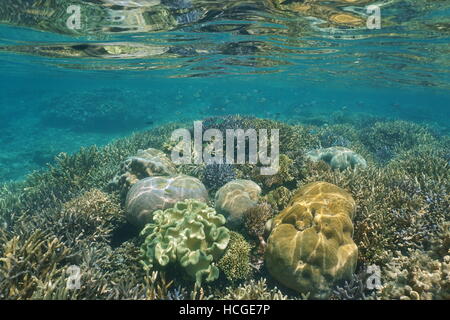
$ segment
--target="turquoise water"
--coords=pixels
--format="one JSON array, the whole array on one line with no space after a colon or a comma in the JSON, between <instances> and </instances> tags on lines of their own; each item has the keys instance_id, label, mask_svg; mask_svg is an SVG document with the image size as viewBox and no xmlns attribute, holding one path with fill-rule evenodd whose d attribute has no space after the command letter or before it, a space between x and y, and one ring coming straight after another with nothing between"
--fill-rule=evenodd
<instances>
[{"instance_id":1,"label":"turquoise water","mask_svg":"<svg viewBox=\"0 0 450 320\"><path fill-rule=\"evenodd\" d=\"M307 114L329 114L333 112L366 113L393 119L403 119L433 125L440 132L448 134L450 87L448 43L449 38L448 1L381 1L381 30L365 28L367 1L335 2L311 1L309 11L304 12L291 6L303 3L292 1L278 4L267 1L247 2L229 1L224 5L217 1L181 1L167 1L155 6L158 1L100 1L99 5L88 1L2 1L0 35L1 132L0 181L21 179L33 170L39 169L60 152L74 152L81 146L96 144L102 145L116 138L147 127L180 118L184 119L239 113L286 120L300 119ZM73 131L63 124L41 122L44 111L54 107L51 99L63 98L70 92L67 103L73 106L78 96L106 88L126 97L122 103L130 113L141 112L140 119L147 114L151 121L132 120L118 123L104 124L102 130ZM70 30L65 23L69 16L64 10L73 3L81 7L81 27L77 30ZM357 23L333 23L332 16L349 13L358 19ZM117 51L98 49L107 45L120 47ZM130 53L128 47L140 48ZM137 103L141 109L134 112Z\"/></svg>"},{"instance_id":2,"label":"turquoise water","mask_svg":"<svg viewBox=\"0 0 450 320\"><path fill-rule=\"evenodd\" d=\"M450 1L412 0L373 1L369 0L267 0L259 1L171 0L72 0L0 0L0 185L6 184L0 191L0 209L5 210L5 225L11 225L7 241L20 229L13 212L29 213L35 207L28 202L36 201L40 217L93 187L106 190L108 173L100 173L84 185L78 185L77 175L57 197L55 189L48 200L34 200L52 188L28 176L34 172L46 172L63 153L76 154L83 147L107 145L136 133L158 128L172 122L191 123L196 120L237 115L270 119L293 125L306 126L310 135L333 136L326 128L333 128L337 137L367 156L370 169L383 171L384 166L413 157L415 152L427 155L427 140L436 143L436 168L418 192L395 177L379 183L386 187L386 197L397 192L403 192L391 214L397 216L417 209L416 202L434 214L429 229L448 228L449 215L448 178L450 118ZM364 218L356 218L356 237L361 253L357 271L371 263L382 264L387 262L368 249L359 235L374 227L363 224L384 209L366 199L374 192L355 187L350 172L334 176L314 171L317 176L343 183L342 187L353 192ZM380 7L381 28L368 28L366 22L372 15L365 10L372 3ZM80 7L80 26L75 29L67 9L70 5ZM297 141L300 150L281 149L295 160L309 142ZM408 246L428 252L431 244L420 246L415 242L404 247L389 247L386 252L401 250ZM315 179L298 174L300 186ZM392 222L377 217L379 227ZM406 181L423 181L412 174ZM405 233L422 234L405 226ZM85 291L77 298L94 298ZM450 294L440 293L432 297L448 298ZM113 239L123 234L115 229ZM63 176L57 169L52 178ZM444 255L450 251L436 258L444 264ZM383 298L400 298L387 293ZM402 120L418 126L411 126L395 120ZM409 142L404 132L414 136ZM284 184L291 190L295 183ZM117 297L136 298L131 294ZM375 123L389 123L376 128ZM442 190L432 189L442 183ZM31 298L28 292L20 297Z\"/></svg>"},{"instance_id":3,"label":"turquoise water","mask_svg":"<svg viewBox=\"0 0 450 320\"><path fill-rule=\"evenodd\" d=\"M1 175L2 181L20 179L30 172L41 168L60 152L75 152L81 147L95 144L102 145L116 138L170 121L203 119L207 117L235 114L249 115L291 122L303 122L314 116L331 117L333 113L343 116L365 114L394 119L401 119L431 125L439 134L449 134L450 95L448 89L431 86L427 87L396 84L389 87L387 82L371 79L370 73L367 79L358 81L337 76L326 81L307 81L301 75L291 75L285 73L253 75L225 75L194 78L168 79L154 71L146 71L142 74L127 71L116 74L51 69L46 71L43 66L32 67L26 57L21 57L23 64L18 66L13 75L3 72L1 76L2 88L0 99L2 106L2 135ZM109 94L108 90L125 98L121 102L130 114L139 113L138 118L119 122L103 123L77 128L76 123L65 125L64 121L44 122L46 110L53 108L55 100L75 107L78 103L77 98L86 94L99 95L99 102ZM39 153L43 153L43 157L35 156ZM100 90L107 90L103 95Z\"/></svg>"}]
</instances>

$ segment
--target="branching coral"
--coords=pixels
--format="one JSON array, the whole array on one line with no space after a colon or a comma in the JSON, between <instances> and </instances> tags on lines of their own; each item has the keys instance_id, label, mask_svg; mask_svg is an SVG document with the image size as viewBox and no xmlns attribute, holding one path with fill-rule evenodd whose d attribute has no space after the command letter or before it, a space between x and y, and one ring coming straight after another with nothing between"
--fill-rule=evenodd
<instances>
[{"instance_id":1,"label":"branching coral","mask_svg":"<svg viewBox=\"0 0 450 320\"><path fill-rule=\"evenodd\" d=\"M402 122L386 122L379 119L336 119L335 124L319 127L297 125L293 126L274 121L240 117L227 117L205 122L205 128L280 128L280 152L293 160L292 167L288 172L292 180L266 186L261 182L265 194L259 199L269 203L275 212L286 209L295 187L318 181L325 181L337 185L351 193L357 204L354 225L354 241L358 247L358 266L375 264L381 267L383 290L375 298L390 299L397 298L448 299L448 258L450 246L449 218L450 197L449 138L437 135L424 126ZM117 174L120 164L140 149L155 148L161 150L175 128L189 127L192 123L166 125L121 139L101 148L93 147L85 148L74 154L60 154L47 170L33 173L24 181L3 185L0 190L0 293L4 299L151 299L186 298L183 288L191 290L184 278L185 270L176 266L167 278L161 273L145 273L140 262L140 240L136 238L112 245L111 239L119 227L123 227L123 210L116 192L105 194L109 182ZM306 150L345 144L363 156L370 165L364 170L333 170L323 162L314 163L305 159ZM335 298L360 298L359 285L353 280L335 287ZM81 270L81 290L66 290L69 265L78 265ZM253 281L253 289L248 283L237 289L234 284L226 290L229 297L253 297L259 284ZM218 298L224 295L213 291L207 282L195 287L189 298ZM254 166L246 164L233 167L238 177L253 178ZM202 166L191 166L197 177L201 178ZM266 287L258 292L271 299ZM217 267L219 257L210 264ZM388 252L397 252L391 257Z\"/></svg>"},{"instance_id":2,"label":"branching coral","mask_svg":"<svg viewBox=\"0 0 450 320\"><path fill-rule=\"evenodd\" d=\"M210 192L215 192L221 187L227 183L235 179L236 177L236 173L234 170L234 166L230 164L210 164L205 166L202 175L202 181Z\"/></svg>"},{"instance_id":3,"label":"branching coral","mask_svg":"<svg viewBox=\"0 0 450 320\"><path fill-rule=\"evenodd\" d=\"M450 299L450 253L440 259L433 258L427 253L420 250L410 250L406 256L398 252L391 256L383 271L383 287L379 295L383 299L421 300L442 299Z\"/></svg>"},{"instance_id":4,"label":"branching coral","mask_svg":"<svg viewBox=\"0 0 450 320\"><path fill-rule=\"evenodd\" d=\"M377 122L366 130L361 130L359 137L361 141L367 149L375 155L375 159L381 162L388 162L393 156L397 156L404 152L415 148L422 145L432 146L437 144L436 140L430 132L424 127L410 122L402 121L393 121L391 122Z\"/></svg>"},{"instance_id":5,"label":"branching coral","mask_svg":"<svg viewBox=\"0 0 450 320\"><path fill-rule=\"evenodd\" d=\"M124 222L124 214L119 205L119 201L115 198L97 189L93 189L63 204L61 210L43 215L33 219L35 224L39 224L46 220L48 224L46 229L53 234L54 234L70 247L77 247L80 241L97 242L106 242L110 240L114 227Z\"/></svg>"},{"instance_id":6,"label":"branching coral","mask_svg":"<svg viewBox=\"0 0 450 320\"><path fill-rule=\"evenodd\" d=\"M251 247L249 243L245 240L243 236L235 232L231 231L230 234L230 241L225 253L222 258L218 261L217 265L219 269L223 271L227 279L231 281L242 280L246 280L252 275L252 270L250 264L250 253Z\"/></svg>"},{"instance_id":7,"label":"branching coral","mask_svg":"<svg viewBox=\"0 0 450 320\"><path fill-rule=\"evenodd\" d=\"M350 280L346 280L342 283L335 286L332 292L330 299L337 300L370 300L375 299L376 292L376 288L372 288L371 290L368 290L367 285L368 276L364 269L362 269L358 272L353 274Z\"/></svg>"},{"instance_id":8,"label":"branching coral","mask_svg":"<svg viewBox=\"0 0 450 320\"><path fill-rule=\"evenodd\" d=\"M26 299L31 298L36 290L43 289L51 290L51 282L58 281L65 272L61 263L68 257L70 251L63 243L56 238L45 234L44 232L37 230L28 238L23 238L15 236L3 244L0 257L0 294L2 299Z\"/></svg>"},{"instance_id":9,"label":"branching coral","mask_svg":"<svg viewBox=\"0 0 450 320\"><path fill-rule=\"evenodd\" d=\"M264 186L264 189L272 189L276 187L289 185L294 180L298 173L294 164L294 161L284 154L279 155L279 163L277 172L273 175L260 175L260 168L254 167L251 175L254 181Z\"/></svg>"},{"instance_id":10,"label":"branching coral","mask_svg":"<svg viewBox=\"0 0 450 320\"><path fill-rule=\"evenodd\" d=\"M264 197L265 201L269 204L270 204L273 209L278 212L284 209L288 204L292 196L292 192L287 188L283 186L281 186L271 191L266 195Z\"/></svg>"},{"instance_id":11,"label":"branching coral","mask_svg":"<svg viewBox=\"0 0 450 320\"><path fill-rule=\"evenodd\" d=\"M257 281L251 280L240 286L236 288L228 287L225 294L222 298L224 300L287 300L287 296L282 294L276 287L271 289L267 288L266 279L262 279Z\"/></svg>"},{"instance_id":12,"label":"branching coral","mask_svg":"<svg viewBox=\"0 0 450 320\"><path fill-rule=\"evenodd\" d=\"M243 219L245 228L247 232L251 237L255 238L264 243L263 236L265 232L265 227L268 220L273 217L273 212L272 207L268 204L263 202L254 207L251 208L244 212Z\"/></svg>"}]
</instances>

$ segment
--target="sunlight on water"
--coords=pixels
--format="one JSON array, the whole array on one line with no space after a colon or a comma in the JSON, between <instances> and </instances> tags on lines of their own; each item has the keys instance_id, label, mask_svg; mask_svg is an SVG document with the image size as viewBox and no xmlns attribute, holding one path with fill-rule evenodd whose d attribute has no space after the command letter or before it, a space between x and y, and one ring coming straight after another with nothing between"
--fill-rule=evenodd
<instances>
[{"instance_id":1,"label":"sunlight on water","mask_svg":"<svg viewBox=\"0 0 450 320\"><path fill-rule=\"evenodd\" d=\"M70 69L93 70L121 70L158 72L168 77L189 77L210 75L287 72L309 80L320 80L324 74L356 79L369 77L402 84L448 87L450 58L448 53L449 23L445 14L450 8L449 2L396 0L376 2L379 13L379 27L373 17L374 11L368 10L373 1L364 0L314 1L290 1L270 0L249 2L235 1L197 1L193 0L165 1L31 1L4 0L0 6L0 20L5 24L0 31L2 56L8 63L3 68L22 60L16 54L35 57L37 63ZM76 7L79 11L70 11L70 6Z\"/></svg>"}]
</instances>

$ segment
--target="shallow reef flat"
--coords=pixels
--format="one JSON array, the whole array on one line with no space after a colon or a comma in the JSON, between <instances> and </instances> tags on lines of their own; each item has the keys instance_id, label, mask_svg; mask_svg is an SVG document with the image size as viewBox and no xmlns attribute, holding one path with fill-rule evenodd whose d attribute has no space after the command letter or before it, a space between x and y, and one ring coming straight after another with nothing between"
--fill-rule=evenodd
<instances>
[{"instance_id":1,"label":"shallow reef flat","mask_svg":"<svg viewBox=\"0 0 450 320\"><path fill-rule=\"evenodd\" d=\"M61 153L48 168L31 174L23 181L4 184L0 190L0 299L332 299L336 300L375 299L450 299L450 136L437 134L431 128L411 122L370 118L323 124L286 122L242 116L225 116L203 119L203 129L279 129L280 167L274 176L261 176L258 164L222 165L184 164L173 167L169 159L174 146L169 140L174 129L194 127L192 122L169 123L119 139L103 147L85 147L72 155ZM173 174L181 181L194 181L202 196L195 199L182 199L183 189L189 188L190 183L171 184ZM130 223L130 217L139 217L143 213L151 217L145 227ZM78 275L69 273L75 267L80 271L76 291L68 284ZM137 206L127 207L127 194L131 188L136 195L133 199ZM290 267L279 273L277 259L285 259ZM160 176L152 190L139 190L151 182L154 176ZM224 191L227 205L215 201ZM255 190L250 196L245 187L249 185ZM292 280L296 283L289 288L284 285ZM169 194L172 202L161 201Z\"/></svg>"}]
</instances>

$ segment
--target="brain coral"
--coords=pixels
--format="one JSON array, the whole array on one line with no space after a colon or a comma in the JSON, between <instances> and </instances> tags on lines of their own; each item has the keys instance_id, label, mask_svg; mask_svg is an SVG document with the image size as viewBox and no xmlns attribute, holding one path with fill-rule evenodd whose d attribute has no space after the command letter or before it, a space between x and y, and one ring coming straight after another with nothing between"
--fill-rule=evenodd
<instances>
[{"instance_id":1,"label":"brain coral","mask_svg":"<svg viewBox=\"0 0 450 320\"><path fill-rule=\"evenodd\" d=\"M135 184L131 188L127 195L125 205L126 217L129 222L139 227L143 227L147 223L151 221L151 217L153 212L159 209L166 209L174 206L175 203L187 199L195 199L206 203L208 200L208 194L206 189L202 183L197 179L193 177L182 175L171 177L166 177L162 176L154 177L150 177L140 180Z\"/></svg>"},{"instance_id":2,"label":"brain coral","mask_svg":"<svg viewBox=\"0 0 450 320\"><path fill-rule=\"evenodd\" d=\"M226 216L229 223L236 226L242 224L242 217L245 211L246 211L257 204L261 189L254 181L238 179L229 182L219 189L216 194L215 198L216 210Z\"/></svg>"},{"instance_id":3,"label":"brain coral","mask_svg":"<svg viewBox=\"0 0 450 320\"><path fill-rule=\"evenodd\" d=\"M135 156L129 157L121 164L119 173L114 178L111 182L111 185L116 186L125 194L131 186L141 179L152 176L166 176L175 175L177 172L175 166L169 158L162 152L156 149L151 148L144 150L139 150Z\"/></svg>"},{"instance_id":4,"label":"brain coral","mask_svg":"<svg viewBox=\"0 0 450 320\"><path fill-rule=\"evenodd\" d=\"M366 168L367 164L364 158L358 154L348 148L335 146L335 147L326 148L309 151L306 155L307 158L313 161L318 161L322 160L328 164L334 169L344 170L347 168L355 168L357 167Z\"/></svg>"},{"instance_id":5,"label":"brain coral","mask_svg":"<svg viewBox=\"0 0 450 320\"><path fill-rule=\"evenodd\" d=\"M146 238L141 248L144 258L143 262L146 269L152 269L156 264L163 267L171 263L177 262L182 266L189 276L195 279L197 284L201 284L202 280L212 281L218 278L219 270L214 263L222 256L230 240L229 230L223 226L226 220L222 215L218 214L204 203L191 199L177 203L173 208L155 211L152 224L147 224L142 233Z\"/></svg>"},{"instance_id":6,"label":"brain coral","mask_svg":"<svg viewBox=\"0 0 450 320\"><path fill-rule=\"evenodd\" d=\"M353 229L352 219L355 211L355 202L350 194L344 190L332 184L324 182L314 182L304 186L296 192L288 207L273 219L272 229L268 242L265 259L267 268L270 274L282 284L301 293L310 293L312 298L325 298L329 292L329 286L337 279L350 278L356 267L358 249L352 239Z\"/></svg>"}]
</instances>

